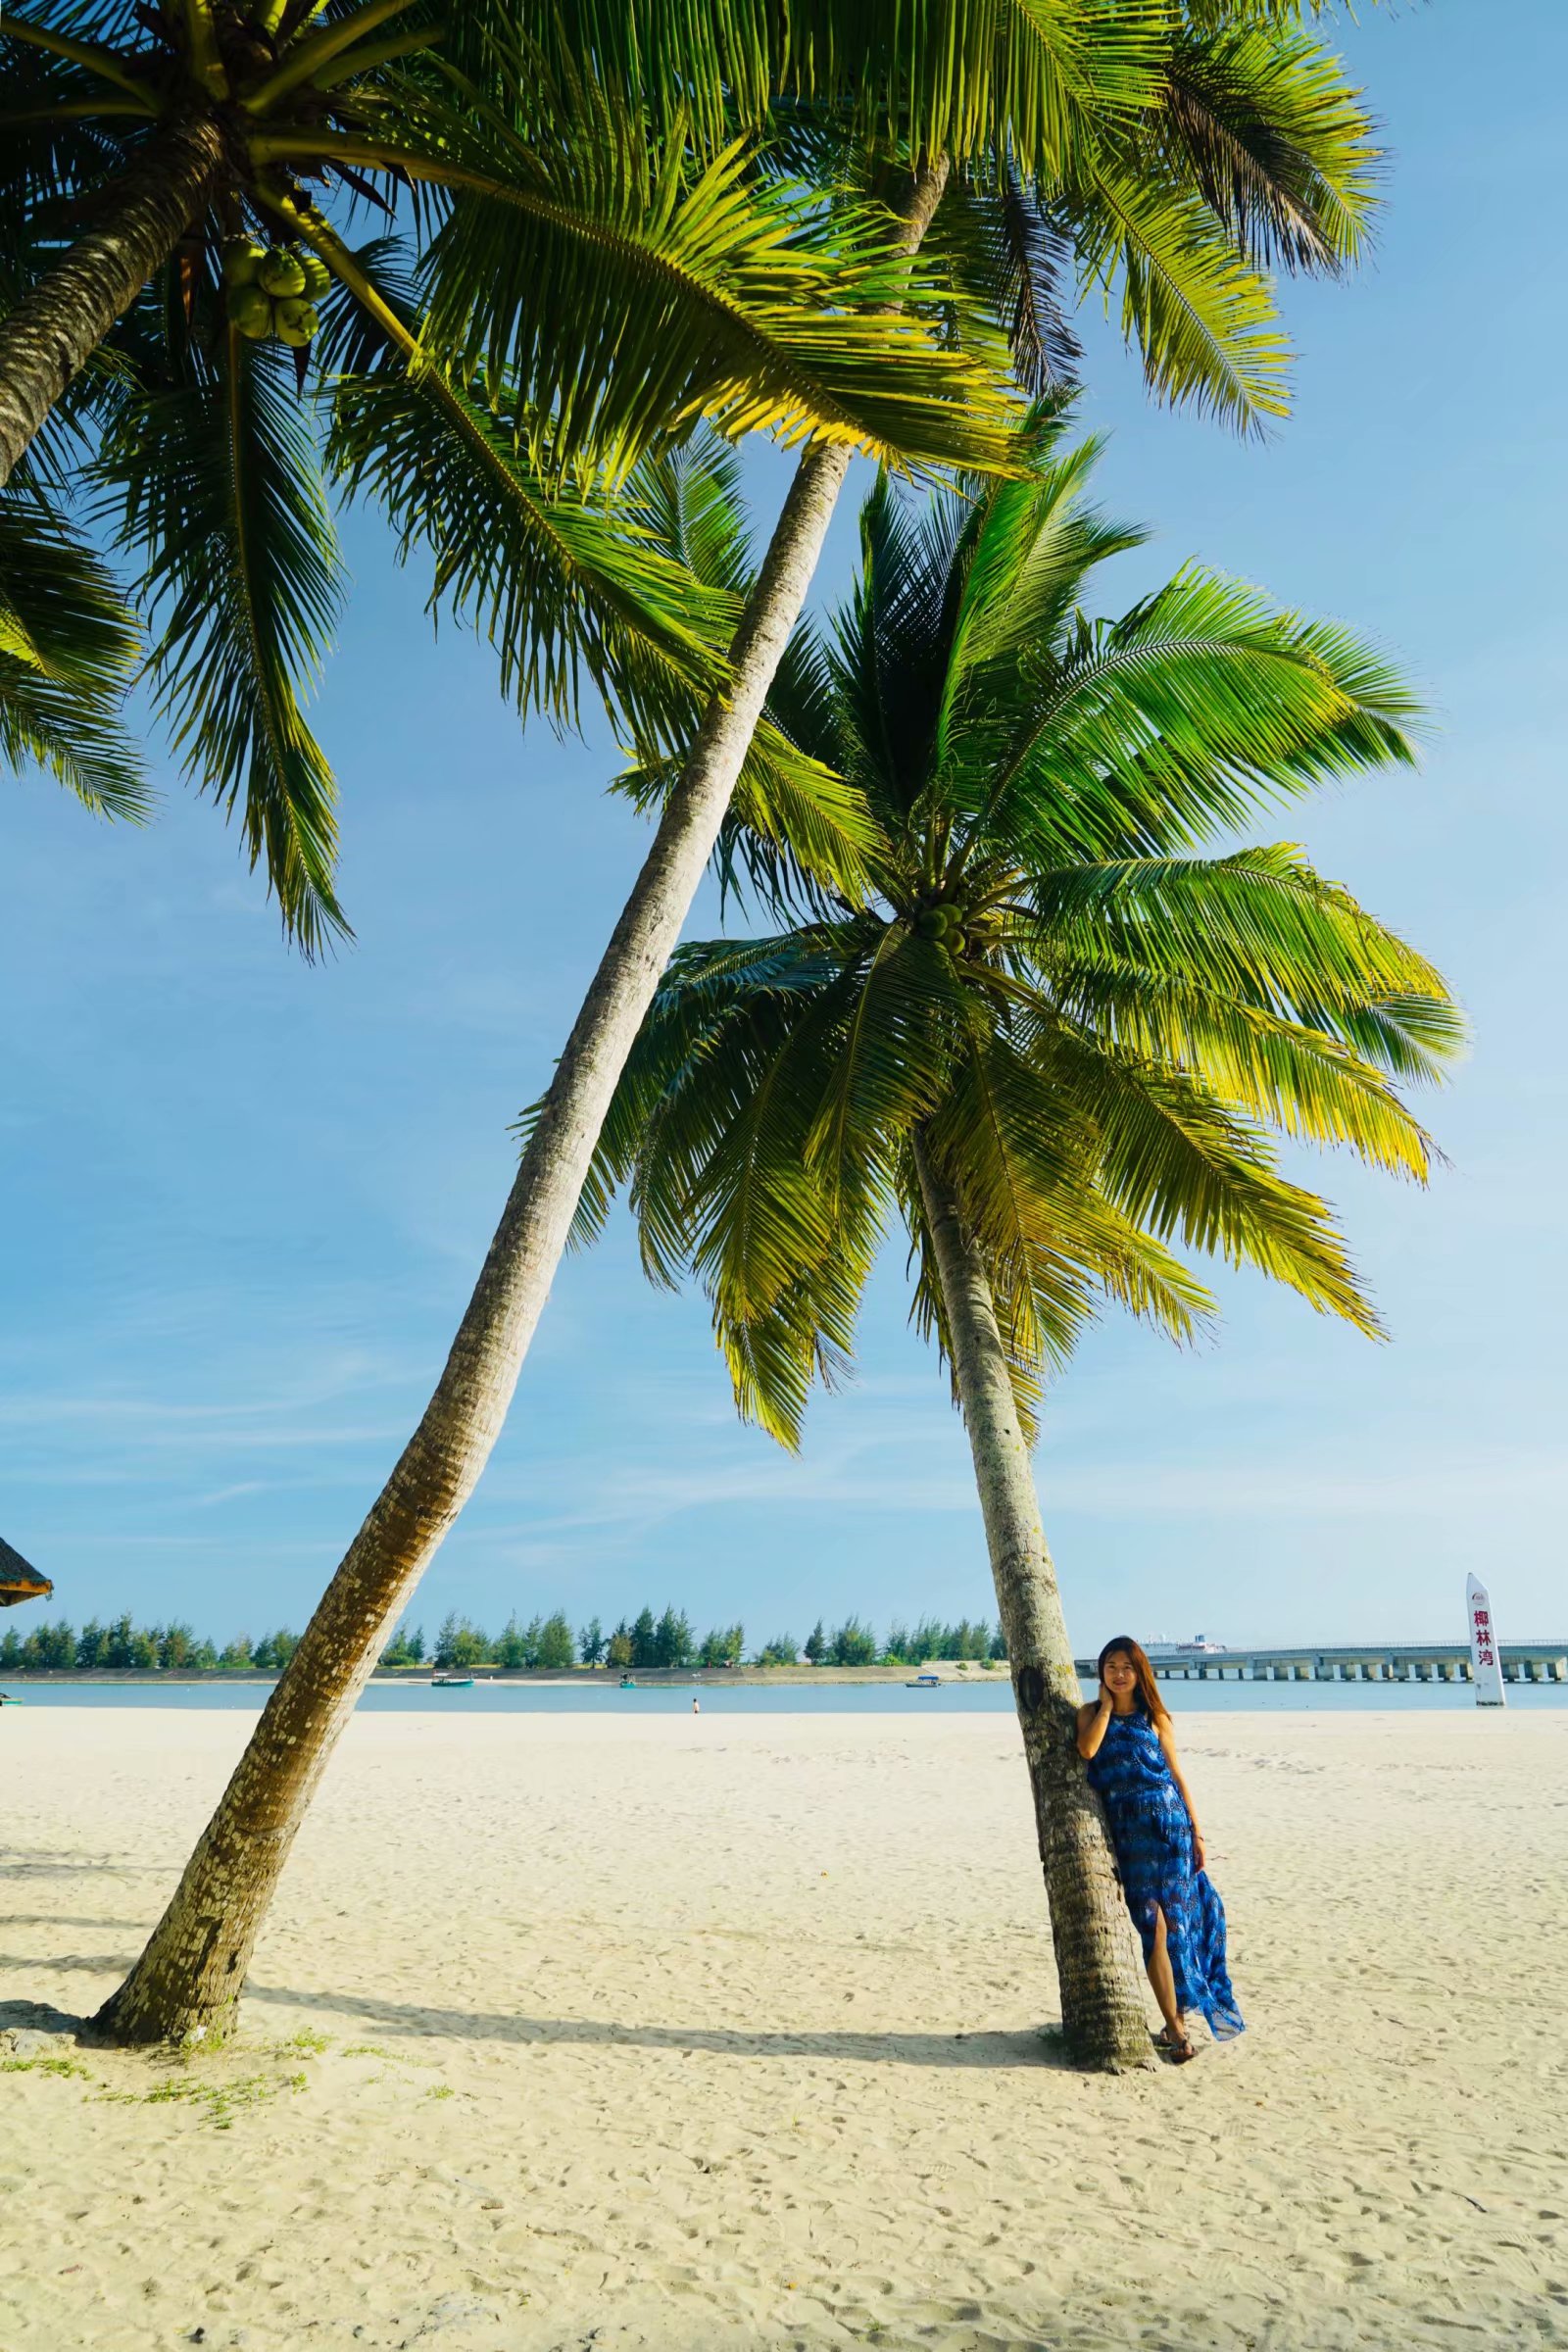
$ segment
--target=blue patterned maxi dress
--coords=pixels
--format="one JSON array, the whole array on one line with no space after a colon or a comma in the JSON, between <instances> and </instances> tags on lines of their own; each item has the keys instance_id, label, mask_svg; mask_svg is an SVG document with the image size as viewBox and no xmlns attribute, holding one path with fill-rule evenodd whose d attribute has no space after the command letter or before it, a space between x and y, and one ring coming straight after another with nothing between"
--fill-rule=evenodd
<instances>
[{"instance_id":1,"label":"blue patterned maxi dress","mask_svg":"<svg viewBox=\"0 0 1568 2352\"><path fill-rule=\"evenodd\" d=\"M1153 1950L1157 1910L1165 1914L1168 1951L1179 2007L1201 2012L1216 2039L1227 2039L1245 2030L1227 1973L1225 1918L1221 1899L1204 1871L1195 1870L1191 1822L1150 1715L1140 1706L1128 1715L1110 1715L1101 1747L1088 1764L1088 1778L1103 1801L1129 1910L1141 1936L1146 1962Z\"/></svg>"}]
</instances>

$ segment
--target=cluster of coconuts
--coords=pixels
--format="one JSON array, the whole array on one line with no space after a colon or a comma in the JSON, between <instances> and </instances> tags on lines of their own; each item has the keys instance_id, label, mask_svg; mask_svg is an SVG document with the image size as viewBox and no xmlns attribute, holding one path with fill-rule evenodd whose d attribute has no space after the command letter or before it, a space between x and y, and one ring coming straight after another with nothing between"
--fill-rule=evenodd
<instances>
[{"instance_id":1,"label":"cluster of coconuts","mask_svg":"<svg viewBox=\"0 0 1568 2352\"><path fill-rule=\"evenodd\" d=\"M951 904L940 903L923 906L914 914L913 927L919 937L954 951L964 950L973 954L993 945L1000 931L1000 919L991 908L972 915Z\"/></svg>"},{"instance_id":2,"label":"cluster of coconuts","mask_svg":"<svg viewBox=\"0 0 1568 2352\"><path fill-rule=\"evenodd\" d=\"M326 266L315 253L286 246L268 247L248 238L238 238L225 245L222 260L226 315L243 336L259 341L273 337L292 348L302 348L309 344L319 326L315 301L327 290L332 278Z\"/></svg>"}]
</instances>

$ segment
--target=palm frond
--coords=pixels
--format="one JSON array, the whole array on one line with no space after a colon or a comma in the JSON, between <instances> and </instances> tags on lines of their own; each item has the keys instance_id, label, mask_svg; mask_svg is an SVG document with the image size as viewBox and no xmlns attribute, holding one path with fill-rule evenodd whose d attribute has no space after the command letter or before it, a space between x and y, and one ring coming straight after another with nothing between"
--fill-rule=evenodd
<instances>
[{"instance_id":1,"label":"palm frond","mask_svg":"<svg viewBox=\"0 0 1568 2352\"><path fill-rule=\"evenodd\" d=\"M962 786L980 805L971 835L1012 838L1028 862L1046 866L1079 858L1165 853L1200 842L1212 828L1240 826L1258 810L1337 774L1416 758L1408 728L1418 710L1410 690L1347 632L1283 612L1257 591L1191 564L1122 617L1079 629L1049 671L1020 680L1011 749L998 763L993 729L984 736L984 785Z\"/></svg>"},{"instance_id":2,"label":"palm frond","mask_svg":"<svg viewBox=\"0 0 1568 2352\"><path fill-rule=\"evenodd\" d=\"M1192 28L1178 36L1165 74L1164 102L1150 118L1148 140L1174 177L1191 179L1239 251L1259 269L1335 270L1359 257L1377 185L1378 160L1370 123L1339 62L1303 30L1281 22L1268 26L1234 22L1203 31Z\"/></svg>"},{"instance_id":3,"label":"palm frond","mask_svg":"<svg viewBox=\"0 0 1568 2352\"><path fill-rule=\"evenodd\" d=\"M1161 1326L1174 1338L1187 1339L1211 1304L1204 1290L1161 1245L1117 1210L1097 1182L1098 1137L1068 1091L1054 1085L971 1001L970 1041L949 1095L924 1131L926 1142L980 1247L1012 1369L1015 1402L1031 1430L1044 1369L1064 1364L1107 1294Z\"/></svg>"},{"instance_id":4,"label":"palm frond","mask_svg":"<svg viewBox=\"0 0 1568 2352\"><path fill-rule=\"evenodd\" d=\"M1009 160L997 173L981 172L957 177L947 192L923 246L929 262L951 276L963 295L954 326L977 349L976 336L994 332L998 340L997 365L1005 357L1025 391L1036 399L1063 392L1078 383L1083 352L1069 315L1076 302L1076 258L1071 235L1055 218L1049 195L1024 180Z\"/></svg>"},{"instance_id":5,"label":"palm frond","mask_svg":"<svg viewBox=\"0 0 1568 2352\"><path fill-rule=\"evenodd\" d=\"M1053 660L1093 569L1112 557L1144 544L1148 534L1140 528L1108 519L1084 495L1104 443L1094 435L1064 450L1060 444L1070 411L1063 403L1041 409L1031 418L1032 466L1026 478L989 485L979 501L949 638L937 756L945 761L954 724L961 724L967 738L978 728L989 743L995 711L1004 722L1020 687L1030 694L1043 664Z\"/></svg>"},{"instance_id":6,"label":"palm frond","mask_svg":"<svg viewBox=\"0 0 1568 2352\"><path fill-rule=\"evenodd\" d=\"M1318 875L1298 847L1257 845L1212 860L1156 858L1071 866L1033 876L1028 894L1038 928L1031 936L1055 959L1086 965L1100 959L1107 969L1156 981L1185 981L1299 1018L1329 1017L1335 1008L1417 994L1446 1004L1449 992L1433 964L1359 906L1348 890Z\"/></svg>"},{"instance_id":7,"label":"palm frond","mask_svg":"<svg viewBox=\"0 0 1568 2352\"><path fill-rule=\"evenodd\" d=\"M846 1002L834 1058L825 1073L805 1150L829 1201L859 1195L873 1166L888 1165L900 1135L930 1116L942 1102L952 1063L955 1023L961 1018L962 992L952 960L900 920L885 927Z\"/></svg>"},{"instance_id":8,"label":"palm frond","mask_svg":"<svg viewBox=\"0 0 1568 2352\"><path fill-rule=\"evenodd\" d=\"M896 251L896 223L872 207L824 213L814 191L786 189L757 174L748 144L736 141L694 172L679 138L652 148L647 122L612 89L564 79L555 85L553 139L529 143L498 118L405 105L394 142L344 139L344 161L387 160L457 192L429 243L427 338L464 374L482 369L487 398L504 386L548 424L551 450L564 459L590 452L611 472L625 473L656 435L705 414L729 436L763 428L791 447L812 438L846 442L895 464L1007 467L1013 412L1007 392L960 350L945 347L913 312L896 308L919 288L919 271Z\"/></svg>"},{"instance_id":9,"label":"palm frond","mask_svg":"<svg viewBox=\"0 0 1568 2352\"><path fill-rule=\"evenodd\" d=\"M1287 373L1292 347L1279 326L1268 281L1214 234L1213 219L1201 196L1181 186L1154 187L1127 162L1107 158L1061 199L1071 220L1085 286L1102 288L1107 310L1119 285L1121 331L1140 356L1146 381L1157 397L1174 406L1194 406L1249 435L1260 434L1269 420L1288 414Z\"/></svg>"},{"instance_id":10,"label":"palm frond","mask_svg":"<svg viewBox=\"0 0 1568 2352\"><path fill-rule=\"evenodd\" d=\"M135 821L147 815L151 804L137 749L122 724L121 709L140 652L140 631L103 562L73 536L55 507L36 487L15 477L0 493L0 762L11 769L41 766L96 812Z\"/></svg>"},{"instance_id":11,"label":"palm frond","mask_svg":"<svg viewBox=\"0 0 1568 2352\"><path fill-rule=\"evenodd\" d=\"M1356 1276L1331 1211L1317 1196L1282 1178L1265 1136L1186 1075L1106 1053L1100 1044L1060 1034L1054 1053L1059 1076L1100 1128L1102 1183L1123 1214L1163 1241L1176 1234L1186 1247L1256 1270L1298 1292L1314 1308L1349 1322L1369 1337L1383 1337L1382 1327Z\"/></svg>"},{"instance_id":12,"label":"palm frond","mask_svg":"<svg viewBox=\"0 0 1568 2352\"><path fill-rule=\"evenodd\" d=\"M569 725L578 722L584 680L631 733L665 744L684 740L693 707L720 684L740 601L662 553L630 507L623 511L532 456L524 437L476 401L447 369L381 338L379 350L355 353L361 365L334 377L327 464L347 494L372 497L389 517L404 562L418 548L432 558L431 610L447 607L481 630L499 655L501 688L524 711L537 709Z\"/></svg>"},{"instance_id":13,"label":"palm frond","mask_svg":"<svg viewBox=\"0 0 1568 2352\"><path fill-rule=\"evenodd\" d=\"M1063 1015L1076 1026L1093 1025L1095 1033L1138 1062L1186 1072L1248 1116L1301 1143L1346 1148L1386 1173L1426 1182L1437 1154L1431 1138L1403 1103L1384 1070L1341 1042L1327 1020L1314 1026L1192 982L1161 982L1142 973L1120 975L1069 967L1056 975L1056 998Z\"/></svg>"},{"instance_id":14,"label":"palm frond","mask_svg":"<svg viewBox=\"0 0 1568 2352\"><path fill-rule=\"evenodd\" d=\"M343 572L317 449L293 390L291 355L273 346L246 343L232 327L223 334L217 368L191 367L175 386L125 401L106 437L97 472L105 516L116 521L120 545L135 556L160 631L151 657L156 702L196 783L229 810L239 808L251 865L262 865L291 936L312 956L348 928L332 887L337 838L335 780L300 708L328 647L342 596Z\"/></svg>"},{"instance_id":15,"label":"palm frond","mask_svg":"<svg viewBox=\"0 0 1568 2352\"><path fill-rule=\"evenodd\" d=\"M749 595L756 572L750 547L740 453L709 426L701 426L687 439L662 446L643 460L630 480L621 508L668 563L686 567L694 579L738 601Z\"/></svg>"},{"instance_id":16,"label":"palm frond","mask_svg":"<svg viewBox=\"0 0 1568 2352\"><path fill-rule=\"evenodd\" d=\"M899 837L929 776L956 601L958 551L972 533L971 509L962 496L939 493L915 508L885 473L860 511L860 567L835 623L825 687L848 763L892 837Z\"/></svg>"},{"instance_id":17,"label":"palm frond","mask_svg":"<svg viewBox=\"0 0 1568 2352\"><path fill-rule=\"evenodd\" d=\"M679 0L586 0L540 37L554 55L645 93L664 122L690 123L710 144L728 136L736 120L760 126L781 96L846 116L861 140L967 159L1013 154L1025 173L1059 177L1108 125L1137 118L1155 103L1172 26L1167 0L1036 0L1003 11L934 0L872 0L846 12L838 0L797 0L783 13L764 0L718 0L698 10Z\"/></svg>"}]
</instances>

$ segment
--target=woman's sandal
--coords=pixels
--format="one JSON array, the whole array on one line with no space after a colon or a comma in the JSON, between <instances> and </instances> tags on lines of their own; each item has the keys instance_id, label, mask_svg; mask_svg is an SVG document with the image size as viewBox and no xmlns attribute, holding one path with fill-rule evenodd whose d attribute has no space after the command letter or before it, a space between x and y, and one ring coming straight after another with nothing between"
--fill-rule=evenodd
<instances>
[{"instance_id":1,"label":"woman's sandal","mask_svg":"<svg viewBox=\"0 0 1568 2352\"><path fill-rule=\"evenodd\" d=\"M1194 2060L1198 2053L1190 2038L1184 2034L1177 2034L1168 2026L1164 2026L1154 2037L1156 2045L1172 2064L1183 2064Z\"/></svg>"}]
</instances>

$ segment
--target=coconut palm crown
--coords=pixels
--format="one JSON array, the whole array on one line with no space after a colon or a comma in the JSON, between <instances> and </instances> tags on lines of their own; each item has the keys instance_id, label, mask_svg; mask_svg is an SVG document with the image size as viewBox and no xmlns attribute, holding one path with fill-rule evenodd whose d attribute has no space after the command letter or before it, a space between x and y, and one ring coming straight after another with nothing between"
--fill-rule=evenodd
<instances>
[{"instance_id":1,"label":"coconut palm crown","mask_svg":"<svg viewBox=\"0 0 1568 2352\"><path fill-rule=\"evenodd\" d=\"M490 633L517 703L571 720L583 682L637 730L676 736L721 683L736 613L607 516L604 498L649 445L700 415L793 441L844 442L895 463L1003 464L1006 343L1036 387L1071 354L1066 288L1120 290L1123 323L1160 394L1211 406L1245 429L1283 410L1286 346L1274 318L1269 268L1335 270L1355 256L1369 208L1373 153L1365 116L1337 63L1281 13L1237 3L1209 24L1157 0L1071 0L1004 20L983 0L944 0L916 20L894 6L690 10L662 0L590 0L518 19L486 0L454 13L429 0L27 0L0 23L0 477L32 455L34 487L89 479L138 575L133 601L154 616L154 689L193 779L241 820L292 934L311 952L346 924L335 895L335 779L305 713L345 593L330 490L375 497L408 551L433 558L433 595ZM925 275L892 252L875 171L940 151L956 174ZM848 811L816 770L757 793L751 810L766 833L799 813L854 864ZM370 207L382 230L366 242L353 220Z\"/></svg>"},{"instance_id":2,"label":"coconut palm crown","mask_svg":"<svg viewBox=\"0 0 1568 2352\"><path fill-rule=\"evenodd\" d=\"M311 953L347 926L335 894L336 782L305 710L333 636L347 584L333 518L334 493L379 502L402 546L432 560L432 597L487 631L517 705L571 722L584 685L629 724L674 732L721 684L738 612L616 521L612 492L643 447L705 414L792 442L841 442L899 464L1006 463L1014 408L1007 386L941 323L893 315L908 275L876 204L837 205L758 162L755 140L733 137L716 153L656 127L634 95L587 82L510 30L505 10L437 11L423 0L371 0L368 6L39 0L0 20L0 473L46 507L57 538L74 504L93 507L135 572L129 601L151 616L153 696L197 784L241 818L291 933Z\"/></svg>"},{"instance_id":3,"label":"coconut palm crown","mask_svg":"<svg viewBox=\"0 0 1568 2352\"><path fill-rule=\"evenodd\" d=\"M918 1158L951 1196L983 1257L1026 1427L1046 1372L1108 1295L1184 1336L1211 1302L1175 1246L1253 1266L1370 1334L1380 1326L1327 1204L1280 1171L1277 1138L1345 1148L1386 1172L1424 1181L1434 1150L1399 1090L1440 1076L1462 1040L1457 1009L1433 966L1287 844L1202 852L1269 808L1334 777L1412 759L1413 696L1388 663L1340 625L1282 611L1258 591L1192 564L1114 619L1087 611L1101 565L1143 536L1106 520L1084 496L1098 445L1067 446L1061 416L1042 419L1032 476L913 508L884 480L862 513L860 576L826 638L803 627L769 708L779 729L860 786L878 831L866 903L833 902L796 876L797 920L771 937L688 944L675 956L626 1069L577 1224L579 1241L597 1231L615 1187L629 1183L648 1272L670 1284L693 1269L706 1284L742 1410L793 1445L812 1379L847 1363L861 1285L893 1213L908 1227L920 1324L949 1346ZM760 878L777 907L792 884L776 870Z\"/></svg>"}]
</instances>

